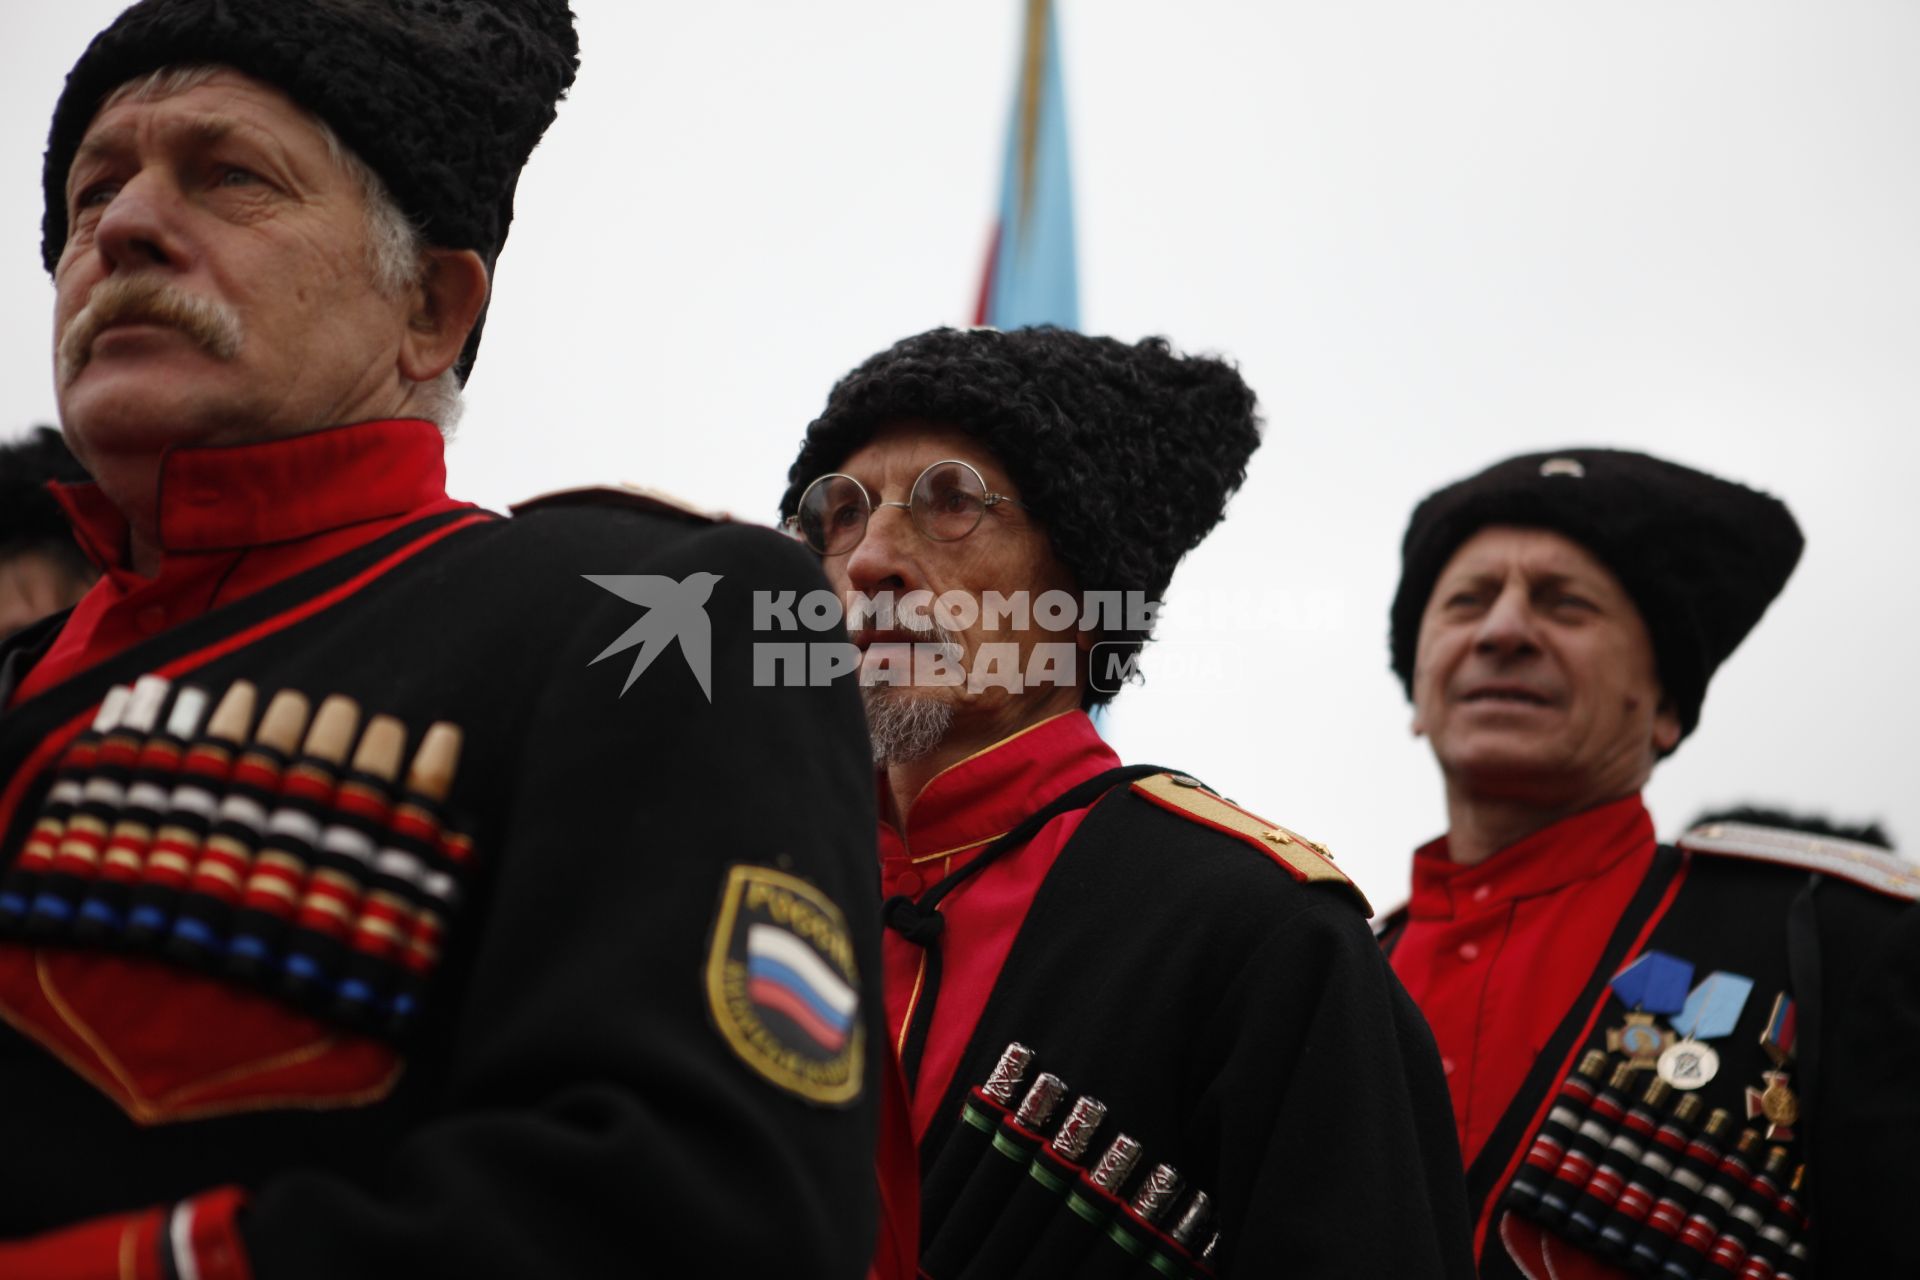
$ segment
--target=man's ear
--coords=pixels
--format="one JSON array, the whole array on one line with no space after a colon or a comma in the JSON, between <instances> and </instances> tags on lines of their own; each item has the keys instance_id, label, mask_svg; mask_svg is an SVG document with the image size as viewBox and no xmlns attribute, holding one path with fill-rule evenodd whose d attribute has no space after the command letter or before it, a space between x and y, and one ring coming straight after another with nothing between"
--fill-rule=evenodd
<instances>
[{"instance_id":1,"label":"man's ear","mask_svg":"<svg viewBox=\"0 0 1920 1280\"><path fill-rule=\"evenodd\" d=\"M1671 698L1663 694L1656 708L1652 729L1652 743L1656 759L1663 758L1675 748L1683 735L1680 718Z\"/></svg>"},{"instance_id":2,"label":"man's ear","mask_svg":"<svg viewBox=\"0 0 1920 1280\"><path fill-rule=\"evenodd\" d=\"M412 293L412 308L399 357L399 371L412 382L430 382L455 364L487 299L489 284L486 267L479 255L472 250L429 249L424 252L423 277Z\"/></svg>"}]
</instances>

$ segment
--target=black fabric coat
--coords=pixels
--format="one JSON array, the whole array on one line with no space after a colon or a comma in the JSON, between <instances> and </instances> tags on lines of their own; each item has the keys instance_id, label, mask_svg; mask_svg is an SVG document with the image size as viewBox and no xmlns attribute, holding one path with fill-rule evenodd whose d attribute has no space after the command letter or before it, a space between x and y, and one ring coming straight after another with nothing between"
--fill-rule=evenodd
<instances>
[{"instance_id":1,"label":"black fabric coat","mask_svg":"<svg viewBox=\"0 0 1920 1280\"><path fill-rule=\"evenodd\" d=\"M254 1274L265 1280L407 1277L589 1277L692 1274L860 1276L872 1249L878 1035L865 1035L859 1094L837 1105L810 1101L769 1082L720 1033L707 991L708 950L730 868L763 866L810 883L849 920L863 1020L879 1020L871 774L860 710L852 688L754 688L749 606L755 590L805 593L822 585L814 557L770 532L589 503L470 523L416 554L394 558L428 532L471 516L431 517L313 570L167 631L0 715L0 785L12 780L43 736L89 711L110 685L158 668L217 693L237 678L319 699L336 692L404 720L413 742L434 719L459 723L466 743L446 814L473 839L475 871L417 1026L396 1048L401 1071L388 1092L355 1103L293 1096L243 1109L142 1122L20 1029L0 1026L0 1241L238 1183L251 1197L241 1225ZM712 703L672 646L621 696L634 650L589 663L643 613L582 574L648 574L680 579L711 572ZM130 1040L122 1055L185 1053L220 1071L226 1027L180 1024L165 1044ZM181 972L159 956L120 960L141 976L141 1000L162 1007ZM4 829L4 858L18 850L47 783L38 776ZM8 658L14 679L49 637L45 629L18 637ZM17 939L0 945L0 964L30 964L31 948Z\"/></svg>"},{"instance_id":2,"label":"black fabric coat","mask_svg":"<svg viewBox=\"0 0 1920 1280\"><path fill-rule=\"evenodd\" d=\"M1728 1141L1746 1125L1761 1134L1760 1151L1784 1144L1794 1165L1805 1164L1810 1264L1796 1278L1920 1276L1920 1238L1911 1225L1912 1207L1920 1193L1920 908L1904 897L1806 869L1730 854L1662 847L1586 985L1469 1171L1467 1182L1484 1278L1521 1276L1499 1236L1503 1195L1539 1130L1546 1104L1584 1052L1607 1049L1606 1032L1622 1025L1626 1009L1609 994L1608 980L1634 956L1652 949L1692 962L1697 980L1720 969L1755 981L1733 1033L1710 1042L1719 1056L1718 1074L1698 1092L1704 1112L1724 1108L1733 1116ZM1767 1140L1765 1118L1749 1119L1746 1095L1775 1065L1760 1041L1777 993L1788 992L1797 1003L1797 1051L1787 1073L1801 1112L1790 1139ZM1654 1076L1643 1070L1629 1088L1637 1094ZM1382 939L1390 951L1395 935L1390 923Z\"/></svg>"},{"instance_id":3,"label":"black fabric coat","mask_svg":"<svg viewBox=\"0 0 1920 1280\"><path fill-rule=\"evenodd\" d=\"M1472 1272L1451 1114L1431 1034L1379 951L1353 893L1339 883L1301 882L1254 847L1120 787L1096 805L1042 883L921 1150L926 1167L938 1160L970 1088L983 1082L1010 1040L1035 1050L1034 1071L1050 1071L1108 1106L1092 1154L1123 1132L1144 1145L1139 1170L1166 1162L1214 1199L1222 1275L1468 1277Z\"/></svg>"}]
</instances>

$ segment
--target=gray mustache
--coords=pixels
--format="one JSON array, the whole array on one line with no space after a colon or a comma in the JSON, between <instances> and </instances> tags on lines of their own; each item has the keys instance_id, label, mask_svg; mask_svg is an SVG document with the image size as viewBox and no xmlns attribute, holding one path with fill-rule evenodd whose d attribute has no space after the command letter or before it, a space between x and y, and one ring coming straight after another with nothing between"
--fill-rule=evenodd
<instances>
[{"instance_id":1,"label":"gray mustache","mask_svg":"<svg viewBox=\"0 0 1920 1280\"><path fill-rule=\"evenodd\" d=\"M217 359L231 359L239 352L244 332L238 315L230 307L202 298L152 276L109 277L94 288L86 304L70 321L61 335L56 352L57 379L61 387L71 384L91 358L92 343L104 329L118 323L153 323L177 329Z\"/></svg>"}]
</instances>

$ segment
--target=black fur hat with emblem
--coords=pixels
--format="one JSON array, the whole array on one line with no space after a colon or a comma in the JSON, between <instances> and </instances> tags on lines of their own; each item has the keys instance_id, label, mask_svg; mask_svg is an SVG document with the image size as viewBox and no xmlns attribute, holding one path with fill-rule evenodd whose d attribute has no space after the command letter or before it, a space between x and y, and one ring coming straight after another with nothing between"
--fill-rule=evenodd
<instances>
[{"instance_id":1,"label":"black fur hat with emblem","mask_svg":"<svg viewBox=\"0 0 1920 1280\"><path fill-rule=\"evenodd\" d=\"M1649 631L1663 688L1679 715L1684 735L1694 730L1710 677L1759 620L1792 573L1805 545L1799 527L1784 503L1762 492L1671 462L1631 451L1571 448L1513 457L1429 495L1414 511L1402 544L1402 577L1391 611L1391 665L1410 695L1420 623L1435 581L1456 550L1478 530L1496 524L1547 529L1581 544L1612 571L1634 601Z\"/></svg>"},{"instance_id":2,"label":"black fur hat with emblem","mask_svg":"<svg viewBox=\"0 0 1920 1280\"><path fill-rule=\"evenodd\" d=\"M54 113L44 164L43 262L52 273L67 239L66 177L75 153L102 101L122 84L163 68L222 64L271 84L325 121L375 173L431 246L477 251L491 271L508 234L518 176L573 81L578 66L578 44L567 0L140 0L96 37L71 71ZM464 382L478 350L481 322L477 322L456 369Z\"/></svg>"},{"instance_id":3,"label":"black fur hat with emblem","mask_svg":"<svg viewBox=\"0 0 1920 1280\"><path fill-rule=\"evenodd\" d=\"M1043 326L1010 330L941 328L910 337L868 359L835 385L821 414L809 425L780 506L783 516L792 517L809 482L834 470L885 426L907 422L956 427L978 439L1009 472L1024 502L1046 531L1053 550L1082 592L1140 592L1147 601L1161 600L1177 563L1219 522L1261 438L1255 395L1232 364L1214 357L1177 354L1163 337L1131 343ZM1102 653L1128 658L1150 637L1146 629L1102 631ZM1088 706L1111 700L1113 690L1086 689Z\"/></svg>"}]
</instances>

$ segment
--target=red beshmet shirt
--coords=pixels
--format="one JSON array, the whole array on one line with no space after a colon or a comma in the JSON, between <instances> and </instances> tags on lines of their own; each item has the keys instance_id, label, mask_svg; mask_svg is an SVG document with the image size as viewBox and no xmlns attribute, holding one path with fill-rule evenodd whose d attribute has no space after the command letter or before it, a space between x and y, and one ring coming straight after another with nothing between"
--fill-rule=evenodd
<instances>
[{"instance_id":1,"label":"red beshmet shirt","mask_svg":"<svg viewBox=\"0 0 1920 1280\"><path fill-rule=\"evenodd\" d=\"M60 634L13 694L16 704L153 635L346 553L414 519L472 505L447 497L442 435L430 421L404 419L360 423L257 443L169 449L160 462L157 511L161 561L156 576L145 578L130 568L127 521L94 484L52 486L86 552L103 574L76 606Z\"/></svg>"},{"instance_id":2,"label":"red beshmet shirt","mask_svg":"<svg viewBox=\"0 0 1920 1280\"><path fill-rule=\"evenodd\" d=\"M936 775L911 803L902 830L883 822L879 831L883 899L902 894L913 897L968 861L999 836L1067 790L1121 763L1082 711L1060 714L983 750ZM925 1043L917 1079L905 1081L915 1141L925 1135L1041 883L1087 812L1081 809L1053 819L1030 840L959 887L939 905L946 922L941 938L943 971L934 1017ZM911 1011L923 992L925 950L889 930L883 937L883 983L891 1045L897 1056Z\"/></svg>"},{"instance_id":3,"label":"red beshmet shirt","mask_svg":"<svg viewBox=\"0 0 1920 1280\"><path fill-rule=\"evenodd\" d=\"M1471 1165L1599 961L1603 947L1651 865L1656 846L1653 824L1638 793L1563 820L1471 867L1450 862L1444 836L1415 852L1409 916L1391 956L1392 967L1432 1026L1449 1086L1464 1160Z\"/></svg>"}]
</instances>

